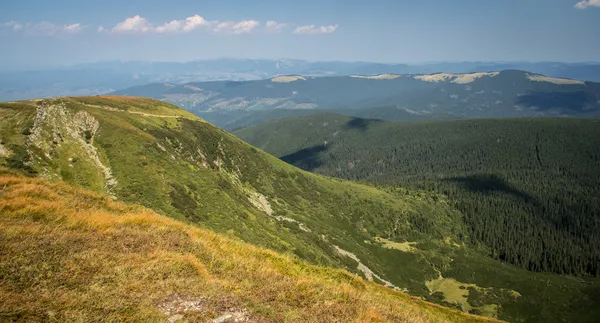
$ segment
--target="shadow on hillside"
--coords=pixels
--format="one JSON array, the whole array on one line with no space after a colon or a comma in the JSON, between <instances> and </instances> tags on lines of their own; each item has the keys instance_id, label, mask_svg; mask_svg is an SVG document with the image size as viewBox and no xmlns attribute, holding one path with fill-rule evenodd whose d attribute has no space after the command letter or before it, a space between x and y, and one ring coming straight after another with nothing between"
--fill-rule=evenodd
<instances>
[{"instance_id":1,"label":"shadow on hillside","mask_svg":"<svg viewBox=\"0 0 600 323\"><path fill-rule=\"evenodd\" d=\"M366 131L369 127L371 125L376 123L383 122L380 120L370 119L366 119L353 117L353 118L344 125L344 130L353 130Z\"/></svg>"},{"instance_id":2,"label":"shadow on hillside","mask_svg":"<svg viewBox=\"0 0 600 323\"><path fill-rule=\"evenodd\" d=\"M518 97L516 103L520 105L532 108L536 108L539 110L548 110L558 108L569 110L576 112L582 112L586 110L585 108L589 101L587 94L583 91L578 91L576 92L530 92L524 95Z\"/></svg>"},{"instance_id":3,"label":"shadow on hillside","mask_svg":"<svg viewBox=\"0 0 600 323\"><path fill-rule=\"evenodd\" d=\"M320 145L300 150L291 154L279 158L287 163L308 171L311 171L317 168L323 164L320 158L319 154L327 150L327 146L323 145Z\"/></svg>"},{"instance_id":4,"label":"shadow on hillside","mask_svg":"<svg viewBox=\"0 0 600 323\"><path fill-rule=\"evenodd\" d=\"M476 174L463 177L459 177L444 179L444 181L451 182L455 182L459 186L473 192L485 194L490 194L496 192L505 193L521 199L527 202L531 202L537 204L535 198L524 192L515 188L497 175L483 174Z\"/></svg>"}]
</instances>

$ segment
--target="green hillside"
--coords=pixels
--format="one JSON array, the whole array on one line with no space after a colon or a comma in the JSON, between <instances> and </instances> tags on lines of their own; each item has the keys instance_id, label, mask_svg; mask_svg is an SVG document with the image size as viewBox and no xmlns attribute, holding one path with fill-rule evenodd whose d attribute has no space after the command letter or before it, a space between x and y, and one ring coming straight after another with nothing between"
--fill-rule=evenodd
<instances>
[{"instance_id":1,"label":"green hillside","mask_svg":"<svg viewBox=\"0 0 600 323\"><path fill-rule=\"evenodd\" d=\"M163 102L133 97L83 97L0 103L0 164L24 173L91 189L125 202L138 203L161 214L263 247L317 264L346 269L374 281L447 306L512 321L593 321L598 314L595 305L598 301L597 281L531 272L486 257L486 250L472 243L469 226L463 222L461 212L443 195L421 190L389 187L381 189L304 172L264 153L189 113Z\"/></svg>"},{"instance_id":2,"label":"green hillside","mask_svg":"<svg viewBox=\"0 0 600 323\"><path fill-rule=\"evenodd\" d=\"M324 114L274 121L257 127L240 130L237 134L251 143L299 167L319 173L348 179L414 187L442 193L454 201L464 215L471 241L485 244L495 258L535 271L551 271L559 273L600 276L600 132L600 122L593 120L555 119L468 120L422 123L391 123Z\"/></svg>"},{"instance_id":3,"label":"green hillside","mask_svg":"<svg viewBox=\"0 0 600 323\"><path fill-rule=\"evenodd\" d=\"M415 299L405 294L361 279L344 271L311 265L304 261L263 249L161 216L142 207L115 202L103 195L72 187L66 184L28 178L0 169L0 235L2 243L0 250L0 320L4 322L19 321L27 322L48 321L72 322L108 321L131 322L214 322L305 322L342 321L479 322L492 320L465 314Z\"/></svg>"},{"instance_id":4,"label":"green hillside","mask_svg":"<svg viewBox=\"0 0 600 323\"><path fill-rule=\"evenodd\" d=\"M216 125L225 130L234 131L240 128L258 125L269 120L295 116L303 116L316 113L314 109L277 109L273 110L233 110L202 112L195 112L195 114L212 124ZM404 108L393 106L382 106L357 109L342 109L328 110L329 113L335 113L353 117L376 119L384 119L390 121L412 122L421 121L442 120L457 119L455 115L441 113L431 114L417 114Z\"/></svg>"}]
</instances>

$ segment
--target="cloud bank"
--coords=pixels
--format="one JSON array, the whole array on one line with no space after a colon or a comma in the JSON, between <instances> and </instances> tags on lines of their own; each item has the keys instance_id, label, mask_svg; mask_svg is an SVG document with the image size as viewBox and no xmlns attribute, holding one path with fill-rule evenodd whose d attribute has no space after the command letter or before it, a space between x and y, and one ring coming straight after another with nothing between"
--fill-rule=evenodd
<instances>
[{"instance_id":1,"label":"cloud bank","mask_svg":"<svg viewBox=\"0 0 600 323\"><path fill-rule=\"evenodd\" d=\"M301 35L309 35L326 34L330 34L336 31L338 27L337 23L336 25L322 26L318 27L314 25L311 25L299 26L294 29L294 34Z\"/></svg>"},{"instance_id":2,"label":"cloud bank","mask_svg":"<svg viewBox=\"0 0 600 323\"><path fill-rule=\"evenodd\" d=\"M14 32L19 33L23 33L31 35L44 35L48 36L62 34L75 34L80 32L84 30L85 26L79 23L70 24L61 26L50 22L44 21L37 23L22 23L14 21L10 21L5 23L1 24L2 27L9 28Z\"/></svg>"},{"instance_id":3,"label":"cloud bank","mask_svg":"<svg viewBox=\"0 0 600 323\"><path fill-rule=\"evenodd\" d=\"M589 7L600 7L600 0L583 0L575 4L575 8L580 9L585 9Z\"/></svg>"},{"instance_id":4,"label":"cloud bank","mask_svg":"<svg viewBox=\"0 0 600 323\"><path fill-rule=\"evenodd\" d=\"M278 22L273 20L270 20L266 22L265 26L268 32L278 32L282 31L286 26L287 28L287 24Z\"/></svg>"},{"instance_id":5,"label":"cloud bank","mask_svg":"<svg viewBox=\"0 0 600 323\"><path fill-rule=\"evenodd\" d=\"M95 27L97 33L114 34L160 34L187 33L198 30L203 30L218 34L231 34L236 35L256 33L273 34L279 33L288 28L289 24L268 19L264 24L256 20L224 21L210 21L196 14L183 19L167 21L163 23L154 23L140 15L129 17L111 27L101 26ZM10 21L0 25L5 30L30 34L48 35L69 34L78 34L87 27L80 23L60 25L45 21L37 23L23 23L15 21ZM299 35L314 35L331 34L337 30L338 25L300 25L293 28L293 33Z\"/></svg>"},{"instance_id":6,"label":"cloud bank","mask_svg":"<svg viewBox=\"0 0 600 323\"><path fill-rule=\"evenodd\" d=\"M216 33L225 33L238 34L251 33L260 26L260 22L255 20L231 21L209 21L197 14L181 20L174 20L158 25L151 23L145 18L138 15L130 17L119 23L111 29L107 29L102 26L98 28L99 33L109 30L113 33L156 33L160 34L173 33L185 33L200 29L209 30Z\"/></svg>"},{"instance_id":7,"label":"cloud bank","mask_svg":"<svg viewBox=\"0 0 600 323\"><path fill-rule=\"evenodd\" d=\"M222 33L243 34L250 33L257 29L260 25L260 22L253 20L244 20L246 21L233 22L235 21L222 22L218 23L212 30L217 33Z\"/></svg>"},{"instance_id":8,"label":"cloud bank","mask_svg":"<svg viewBox=\"0 0 600 323\"><path fill-rule=\"evenodd\" d=\"M113 33L179 33L188 32L198 29L203 29L211 31L214 33L237 34L249 34L258 31L269 33L278 33L285 29L289 24L280 22L273 20L269 20L263 25L258 20L226 21L208 21L204 17L197 15L191 16L181 20L173 20L160 25L156 25L149 22L146 18L137 15L126 19L109 30ZM298 26L293 30L293 34L306 35L331 34L337 30L338 24L334 25L322 26L310 25ZM101 33L109 29L103 27L99 27L98 31Z\"/></svg>"}]
</instances>

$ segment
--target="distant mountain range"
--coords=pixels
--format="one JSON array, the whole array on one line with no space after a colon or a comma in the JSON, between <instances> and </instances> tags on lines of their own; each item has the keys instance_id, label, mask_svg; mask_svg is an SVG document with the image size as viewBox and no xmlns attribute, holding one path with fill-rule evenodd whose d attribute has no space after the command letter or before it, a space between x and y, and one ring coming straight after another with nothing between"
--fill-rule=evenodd
<instances>
[{"instance_id":1,"label":"distant mountain range","mask_svg":"<svg viewBox=\"0 0 600 323\"><path fill-rule=\"evenodd\" d=\"M253 81L234 81L198 82L182 84L160 83L134 87L114 92L113 94L152 97L176 104L223 128L229 129L261 123L263 121L284 116L303 115L315 110L327 110L353 116L398 121L414 121L432 119L508 117L531 116L600 117L600 83L563 78L557 78L519 70L505 70L498 72L415 74L391 74L320 77L304 76L277 76L269 79Z\"/></svg>"},{"instance_id":2,"label":"distant mountain range","mask_svg":"<svg viewBox=\"0 0 600 323\"><path fill-rule=\"evenodd\" d=\"M527 70L533 73L546 75L551 77L568 78L600 82L600 63L571 63L549 62L534 63L522 62L478 62L434 63L413 65L360 62L310 62L302 60L288 59L273 60L269 59L246 59L223 58L219 59L187 62L100 62L53 68L24 70L0 70L0 101L4 101L56 96L101 94L129 87L158 82L169 82L177 84L189 82L224 80L255 80L269 78L279 75L296 74L310 76L335 76L359 74L372 75L388 73L399 74L428 74L441 72L454 73L466 73L496 71L511 69Z\"/></svg>"}]
</instances>

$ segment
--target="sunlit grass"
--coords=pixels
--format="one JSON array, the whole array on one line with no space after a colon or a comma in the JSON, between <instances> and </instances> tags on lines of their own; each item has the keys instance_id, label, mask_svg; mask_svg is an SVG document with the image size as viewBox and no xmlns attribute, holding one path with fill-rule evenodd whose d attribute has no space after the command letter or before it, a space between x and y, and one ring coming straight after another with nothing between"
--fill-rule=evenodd
<instances>
[{"instance_id":1,"label":"sunlit grass","mask_svg":"<svg viewBox=\"0 0 600 323\"><path fill-rule=\"evenodd\" d=\"M267 321L338 322L361 321L427 322L432 321L474 321L483 319L430 304L359 278L342 270L310 265L303 261L263 249L158 215L142 207L120 203L98 194L74 188L62 183L51 183L39 179L25 178L6 171L0 171L0 306L0 320L53 320L79 322L95 320L144 321L164 321L176 312L165 312L163 305L176 298L199 303L192 311L178 310L189 321L207 321L230 309L247 310L250 319Z\"/></svg>"}]
</instances>

